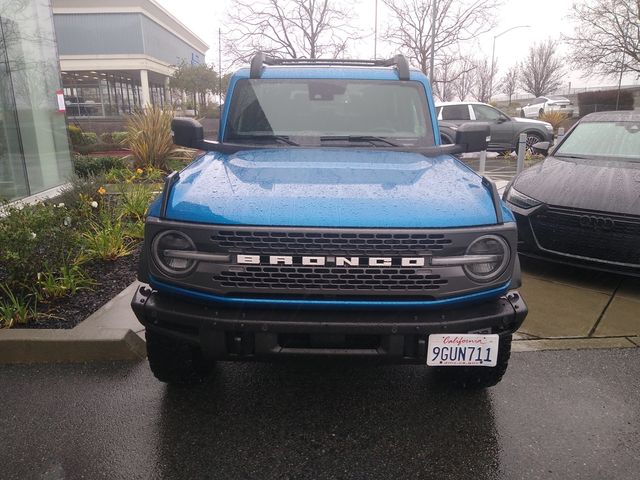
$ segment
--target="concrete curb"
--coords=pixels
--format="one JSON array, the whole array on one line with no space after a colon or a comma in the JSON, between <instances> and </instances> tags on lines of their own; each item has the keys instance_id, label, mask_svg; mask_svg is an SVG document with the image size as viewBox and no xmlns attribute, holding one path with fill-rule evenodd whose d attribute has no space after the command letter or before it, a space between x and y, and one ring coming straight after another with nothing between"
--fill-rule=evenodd
<instances>
[{"instance_id":1,"label":"concrete curb","mask_svg":"<svg viewBox=\"0 0 640 480\"><path fill-rule=\"evenodd\" d=\"M571 350L594 349L621 348L638 348L639 345L627 337L612 337L610 338L570 338L548 339L537 339L517 340L512 343L512 352L516 353L521 352L541 351L552 350Z\"/></svg>"},{"instance_id":2,"label":"concrete curb","mask_svg":"<svg viewBox=\"0 0 640 480\"><path fill-rule=\"evenodd\" d=\"M0 364L21 363L67 363L122 360L137 361L146 358L146 343L138 333L144 329L137 321L128 304L139 283L135 282L76 327L68 330L52 329L22 329L0 330Z\"/></svg>"}]
</instances>

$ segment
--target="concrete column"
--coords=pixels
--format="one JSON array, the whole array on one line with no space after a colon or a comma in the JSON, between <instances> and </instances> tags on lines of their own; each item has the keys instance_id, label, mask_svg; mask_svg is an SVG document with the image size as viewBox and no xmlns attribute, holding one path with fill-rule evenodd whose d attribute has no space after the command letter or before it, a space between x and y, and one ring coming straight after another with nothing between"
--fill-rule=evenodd
<instances>
[{"instance_id":1,"label":"concrete column","mask_svg":"<svg viewBox=\"0 0 640 480\"><path fill-rule=\"evenodd\" d=\"M170 84L170 78L166 76L164 83L164 93L165 105L171 105Z\"/></svg>"},{"instance_id":2,"label":"concrete column","mask_svg":"<svg viewBox=\"0 0 640 480\"><path fill-rule=\"evenodd\" d=\"M147 70L140 70L141 86L141 104L144 109L151 105L151 101L149 85L148 74Z\"/></svg>"}]
</instances>

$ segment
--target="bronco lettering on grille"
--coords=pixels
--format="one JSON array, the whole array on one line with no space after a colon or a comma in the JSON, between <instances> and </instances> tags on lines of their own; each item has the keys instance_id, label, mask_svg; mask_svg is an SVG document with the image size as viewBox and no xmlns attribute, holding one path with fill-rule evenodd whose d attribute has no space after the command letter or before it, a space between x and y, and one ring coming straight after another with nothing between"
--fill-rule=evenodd
<instances>
[{"instance_id":1,"label":"bronco lettering on grille","mask_svg":"<svg viewBox=\"0 0 640 480\"><path fill-rule=\"evenodd\" d=\"M426 263L425 257L355 257L333 256L283 256L237 255L237 263L249 265L288 265L321 266L329 265L336 266L353 267L362 266L385 267L397 266L408 267L424 267Z\"/></svg>"}]
</instances>

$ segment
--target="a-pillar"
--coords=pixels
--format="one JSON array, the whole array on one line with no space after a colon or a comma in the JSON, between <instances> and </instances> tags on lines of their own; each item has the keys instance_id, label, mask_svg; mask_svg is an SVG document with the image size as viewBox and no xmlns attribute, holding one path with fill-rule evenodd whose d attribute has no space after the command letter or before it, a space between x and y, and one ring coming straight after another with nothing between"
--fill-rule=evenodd
<instances>
[{"instance_id":1,"label":"a-pillar","mask_svg":"<svg viewBox=\"0 0 640 480\"><path fill-rule=\"evenodd\" d=\"M141 88L141 103L144 109L151 105L150 88L149 89L148 70L140 70Z\"/></svg>"}]
</instances>

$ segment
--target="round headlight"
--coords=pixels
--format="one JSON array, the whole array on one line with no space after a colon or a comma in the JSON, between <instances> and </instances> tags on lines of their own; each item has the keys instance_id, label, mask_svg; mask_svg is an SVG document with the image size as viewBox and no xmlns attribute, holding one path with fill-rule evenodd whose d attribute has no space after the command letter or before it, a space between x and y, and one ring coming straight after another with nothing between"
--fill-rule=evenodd
<instances>
[{"instance_id":1,"label":"round headlight","mask_svg":"<svg viewBox=\"0 0 640 480\"><path fill-rule=\"evenodd\" d=\"M154 238L151 248L153 258L156 265L162 272L170 276L181 276L190 273L196 265L196 260L193 258L189 258L189 253L194 253L197 251L194 243L189 236L181 232L172 230L160 233Z\"/></svg>"},{"instance_id":2,"label":"round headlight","mask_svg":"<svg viewBox=\"0 0 640 480\"><path fill-rule=\"evenodd\" d=\"M478 263L469 263L464 266L464 270L468 277L477 282L489 282L496 279L503 273L509 262L510 258L510 249L508 243L501 237L494 235L486 235L479 238L472 242L466 252L466 256L478 256Z\"/></svg>"}]
</instances>

